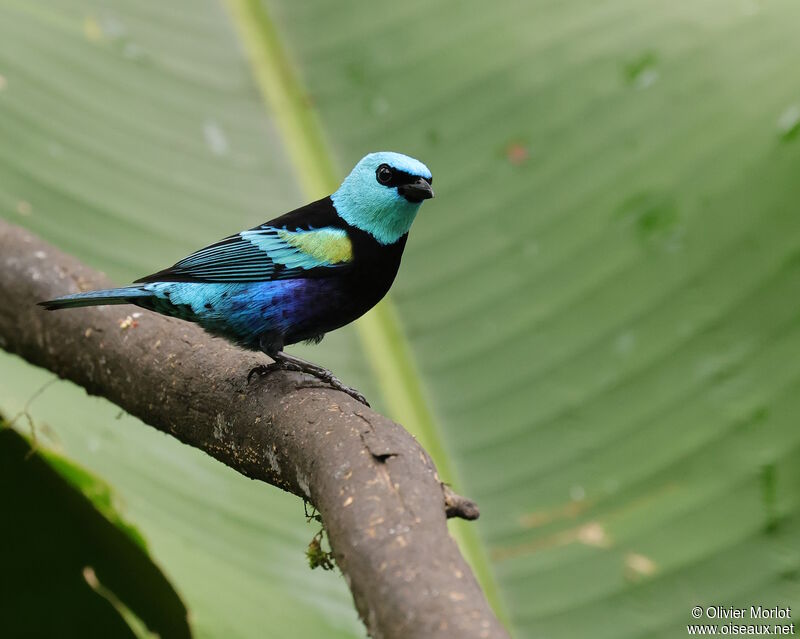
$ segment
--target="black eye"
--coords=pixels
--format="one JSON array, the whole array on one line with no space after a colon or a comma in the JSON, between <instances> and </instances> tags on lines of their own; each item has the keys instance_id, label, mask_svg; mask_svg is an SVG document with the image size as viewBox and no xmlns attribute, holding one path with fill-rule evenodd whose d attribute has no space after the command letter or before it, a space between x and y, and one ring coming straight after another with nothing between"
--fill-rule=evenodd
<instances>
[{"instance_id":1,"label":"black eye","mask_svg":"<svg viewBox=\"0 0 800 639\"><path fill-rule=\"evenodd\" d=\"M393 173L390 167L386 164L382 164L377 168L376 173L377 181L383 185L387 185L391 183L393 177Z\"/></svg>"}]
</instances>

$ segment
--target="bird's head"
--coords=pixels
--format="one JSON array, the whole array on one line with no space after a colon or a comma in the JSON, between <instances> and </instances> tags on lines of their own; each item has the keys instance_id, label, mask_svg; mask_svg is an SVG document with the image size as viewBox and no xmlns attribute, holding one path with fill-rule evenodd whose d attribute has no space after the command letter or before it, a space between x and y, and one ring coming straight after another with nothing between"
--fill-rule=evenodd
<instances>
[{"instance_id":1,"label":"bird's head","mask_svg":"<svg viewBox=\"0 0 800 639\"><path fill-rule=\"evenodd\" d=\"M428 168L416 159L395 152L377 152L369 154L360 160L338 189L331 197L339 215L350 224L369 233L383 244L391 244L407 233L422 202L435 196L431 187L432 175Z\"/></svg>"}]
</instances>

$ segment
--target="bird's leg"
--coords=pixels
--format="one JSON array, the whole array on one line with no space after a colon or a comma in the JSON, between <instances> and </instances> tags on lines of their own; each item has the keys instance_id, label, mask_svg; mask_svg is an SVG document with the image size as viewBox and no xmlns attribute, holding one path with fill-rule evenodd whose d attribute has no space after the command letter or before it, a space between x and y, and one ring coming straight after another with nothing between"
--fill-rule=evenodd
<instances>
[{"instance_id":1,"label":"bird's leg","mask_svg":"<svg viewBox=\"0 0 800 639\"><path fill-rule=\"evenodd\" d=\"M297 357L292 356L282 351L285 336L277 332L266 332L259 337L259 346L262 351L274 360L272 364L255 366L248 374L248 383L254 374L265 375L277 370L288 370L308 373L335 389L346 393L358 401L369 407L369 404L363 395L356 390L345 385L328 370L322 367Z\"/></svg>"},{"instance_id":2,"label":"bird's leg","mask_svg":"<svg viewBox=\"0 0 800 639\"><path fill-rule=\"evenodd\" d=\"M288 354L282 351L280 351L270 356L275 360L275 364L279 364L289 370L297 370L310 374L335 389L344 392L365 405L369 407L369 403L361 393L354 389L345 385L327 369L297 357Z\"/></svg>"},{"instance_id":3,"label":"bird's leg","mask_svg":"<svg viewBox=\"0 0 800 639\"><path fill-rule=\"evenodd\" d=\"M292 365L286 362L279 360L278 355L282 349L284 342L283 335L277 332L269 331L259 336L259 349L275 361L267 365L263 364L255 367L250 370L247 378L248 384L253 375L257 374L263 377L277 370L284 370L303 371L300 367Z\"/></svg>"}]
</instances>

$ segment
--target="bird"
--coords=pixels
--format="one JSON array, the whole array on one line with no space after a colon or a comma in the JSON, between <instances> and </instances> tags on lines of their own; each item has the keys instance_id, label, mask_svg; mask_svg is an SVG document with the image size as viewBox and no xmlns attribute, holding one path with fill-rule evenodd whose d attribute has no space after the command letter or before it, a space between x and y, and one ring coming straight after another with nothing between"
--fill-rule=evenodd
<instances>
[{"instance_id":1,"label":"bird","mask_svg":"<svg viewBox=\"0 0 800 639\"><path fill-rule=\"evenodd\" d=\"M302 371L368 405L362 393L345 385L327 369L285 352L283 348L299 342L319 343L325 334L348 324L362 316L385 296L396 277L410 229L423 202L434 197L432 174L425 164L405 154L383 151L368 154L359 161L333 194L195 251L172 266L139 279L125 287L83 292L40 302L45 309L54 310L95 305L128 304L199 324L205 331L248 350L263 351L273 362L250 370L248 381L255 372L264 375L278 369Z\"/></svg>"}]
</instances>

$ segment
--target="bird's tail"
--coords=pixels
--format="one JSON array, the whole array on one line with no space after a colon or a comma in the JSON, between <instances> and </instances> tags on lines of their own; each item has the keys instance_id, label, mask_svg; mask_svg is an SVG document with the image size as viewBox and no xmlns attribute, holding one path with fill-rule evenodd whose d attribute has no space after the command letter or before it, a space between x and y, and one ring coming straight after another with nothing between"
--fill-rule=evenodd
<instances>
[{"instance_id":1,"label":"bird's tail","mask_svg":"<svg viewBox=\"0 0 800 639\"><path fill-rule=\"evenodd\" d=\"M135 303L141 299L151 297L152 293L142 287L133 286L120 288L91 291L69 295L37 303L49 310L88 306Z\"/></svg>"}]
</instances>

